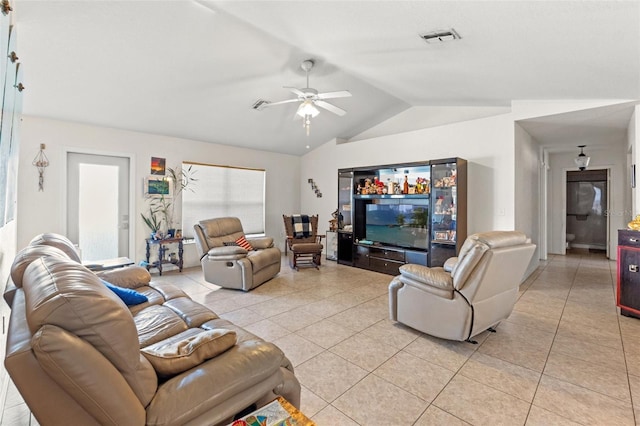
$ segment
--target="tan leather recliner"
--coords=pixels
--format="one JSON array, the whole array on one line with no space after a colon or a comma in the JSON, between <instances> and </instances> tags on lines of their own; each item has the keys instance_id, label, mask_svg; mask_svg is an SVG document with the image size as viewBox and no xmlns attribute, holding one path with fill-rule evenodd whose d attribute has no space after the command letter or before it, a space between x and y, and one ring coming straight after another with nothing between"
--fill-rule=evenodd
<instances>
[{"instance_id":1,"label":"tan leather recliner","mask_svg":"<svg viewBox=\"0 0 640 426\"><path fill-rule=\"evenodd\" d=\"M535 245L530 243L525 234L515 231L493 231L469 236L461 248L459 256L449 259L443 267L429 268L421 265L409 264L400 267L400 274L393 279L389 286L390 318L430 335L446 339L472 342L472 337L496 325L511 314L518 295L518 289L535 249Z\"/></svg>"},{"instance_id":2,"label":"tan leather recliner","mask_svg":"<svg viewBox=\"0 0 640 426\"><path fill-rule=\"evenodd\" d=\"M281 395L299 408L300 387L289 361L278 347L221 318L204 306L192 300L180 289L168 283L154 283L145 268L130 267L100 273L102 278L118 286L130 288L147 296L148 302L128 307L90 271L79 263L72 246L64 237L46 234L18 253L11 270L11 285L5 296L11 307L5 364L8 373L39 423L44 425L226 425L236 413L253 404L260 406ZM225 342L205 339L216 336L226 336Z\"/></svg>"},{"instance_id":3,"label":"tan leather recliner","mask_svg":"<svg viewBox=\"0 0 640 426\"><path fill-rule=\"evenodd\" d=\"M271 279L281 271L281 253L279 248L275 247L271 237L262 237L246 238L254 250L247 250L238 246L226 246L225 244L233 243L240 237L245 236L240 220L234 217L203 220L194 226L196 243L206 281L227 288L239 289L246 291L256 287Z\"/></svg>"}]
</instances>

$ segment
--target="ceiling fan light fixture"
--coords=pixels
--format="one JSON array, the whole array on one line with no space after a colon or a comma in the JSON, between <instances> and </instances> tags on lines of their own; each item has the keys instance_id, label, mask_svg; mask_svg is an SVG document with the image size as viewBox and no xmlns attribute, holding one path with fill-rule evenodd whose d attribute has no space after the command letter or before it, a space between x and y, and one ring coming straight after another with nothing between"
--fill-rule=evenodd
<instances>
[{"instance_id":1,"label":"ceiling fan light fixture","mask_svg":"<svg viewBox=\"0 0 640 426\"><path fill-rule=\"evenodd\" d=\"M580 171L584 171L588 166L590 161L590 157L585 154L584 155L583 149L587 146L585 145L581 145L577 147L580 148L580 153L574 160L574 161L576 165L579 169Z\"/></svg>"},{"instance_id":2,"label":"ceiling fan light fixture","mask_svg":"<svg viewBox=\"0 0 640 426\"><path fill-rule=\"evenodd\" d=\"M304 118L311 115L311 118L315 118L320 112L315 106L311 100L308 99L301 103L297 110L296 114Z\"/></svg>"}]
</instances>

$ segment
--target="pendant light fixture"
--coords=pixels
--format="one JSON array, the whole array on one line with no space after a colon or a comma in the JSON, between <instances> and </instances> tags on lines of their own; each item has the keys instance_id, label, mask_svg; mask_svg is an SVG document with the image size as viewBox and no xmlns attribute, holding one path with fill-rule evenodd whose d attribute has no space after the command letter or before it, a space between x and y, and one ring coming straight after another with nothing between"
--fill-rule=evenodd
<instances>
[{"instance_id":1,"label":"pendant light fixture","mask_svg":"<svg viewBox=\"0 0 640 426\"><path fill-rule=\"evenodd\" d=\"M588 166L590 161L590 157L585 154L584 155L583 149L587 146L585 145L579 145L578 148L580 148L580 153L574 160L574 161L576 165L579 169L580 171L584 171Z\"/></svg>"}]
</instances>

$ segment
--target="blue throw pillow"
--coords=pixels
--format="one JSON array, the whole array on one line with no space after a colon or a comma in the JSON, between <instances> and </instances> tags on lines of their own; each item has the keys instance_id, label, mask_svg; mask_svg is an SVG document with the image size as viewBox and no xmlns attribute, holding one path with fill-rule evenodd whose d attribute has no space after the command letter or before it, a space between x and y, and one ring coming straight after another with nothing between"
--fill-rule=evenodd
<instances>
[{"instance_id":1,"label":"blue throw pillow","mask_svg":"<svg viewBox=\"0 0 640 426\"><path fill-rule=\"evenodd\" d=\"M114 285L104 280L101 280L105 286L115 293L125 304L129 306L133 305L137 305L148 301L148 298L143 294L139 293L134 290L120 287Z\"/></svg>"}]
</instances>

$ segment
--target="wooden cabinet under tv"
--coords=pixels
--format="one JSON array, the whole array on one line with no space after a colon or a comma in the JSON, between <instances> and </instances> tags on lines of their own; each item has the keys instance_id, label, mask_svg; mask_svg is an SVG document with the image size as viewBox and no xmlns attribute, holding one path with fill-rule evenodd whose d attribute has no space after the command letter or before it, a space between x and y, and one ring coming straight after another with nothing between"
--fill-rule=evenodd
<instances>
[{"instance_id":1,"label":"wooden cabinet under tv","mask_svg":"<svg viewBox=\"0 0 640 426\"><path fill-rule=\"evenodd\" d=\"M427 252L408 250L395 247L355 244L353 265L360 268L372 270L393 275L399 274L399 267L407 263L415 263L427 266Z\"/></svg>"},{"instance_id":2,"label":"wooden cabinet under tv","mask_svg":"<svg viewBox=\"0 0 640 426\"><path fill-rule=\"evenodd\" d=\"M409 262L429 266L442 266L448 257L456 256L466 236L467 161L457 158L431 161L345 169L339 169L339 176L352 176L352 194L350 202L352 225L352 266L394 275L399 273L399 267ZM339 208L344 208L346 201L343 193L339 201Z\"/></svg>"}]
</instances>

